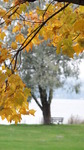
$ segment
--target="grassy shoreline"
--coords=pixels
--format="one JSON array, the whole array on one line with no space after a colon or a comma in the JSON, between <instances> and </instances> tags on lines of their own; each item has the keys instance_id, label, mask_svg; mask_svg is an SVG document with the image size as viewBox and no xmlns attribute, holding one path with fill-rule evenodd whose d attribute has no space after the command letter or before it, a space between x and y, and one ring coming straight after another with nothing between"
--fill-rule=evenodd
<instances>
[{"instance_id":1,"label":"grassy shoreline","mask_svg":"<svg viewBox=\"0 0 84 150\"><path fill-rule=\"evenodd\" d=\"M21 124L23 125L0 125L0 150L36 150L84 150L84 125L48 125L27 125Z\"/></svg>"}]
</instances>

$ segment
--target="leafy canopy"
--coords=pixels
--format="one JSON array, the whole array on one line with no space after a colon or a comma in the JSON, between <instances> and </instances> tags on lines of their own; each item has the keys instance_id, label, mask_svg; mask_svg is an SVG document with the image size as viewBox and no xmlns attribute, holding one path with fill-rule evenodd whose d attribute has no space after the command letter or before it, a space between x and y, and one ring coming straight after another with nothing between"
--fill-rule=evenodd
<instances>
[{"instance_id":1,"label":"leafy canopy","mask_svg":"<svg viewBox=\"0 0 84 150\"><path fill-rule=\"evenodd\" d=\"M49 39L49 43L48 45L56 47L56 52L58 55L61 51L64 55L67 55L72 58L75 52L78 55L83 51L84 47L84 7L82 6L78 7L74 7L74 6L68 3L62 4L64 3L59 3L53 2L46 4L45 0L44 2L44 6L31 8L33 7L31 5L28 1L24 0L4 0L0 1L0 63L1 67L0 74L0 115L2 119L7 118L7 120L11 122L13 119L16 123L21 120L21 114L29 114L29 113L34 115L34 110L29 110L28 105L26 101L27 97L30 96L30 89L27 89L24 84L21 80L19 76L17 71L19 67L18 64L18 58L19 56L21 62L21 51L26 50L28 53L30 49L32 49L33 44L34 45L38 45L42 42Z\"/></svg>"}]
</instances>

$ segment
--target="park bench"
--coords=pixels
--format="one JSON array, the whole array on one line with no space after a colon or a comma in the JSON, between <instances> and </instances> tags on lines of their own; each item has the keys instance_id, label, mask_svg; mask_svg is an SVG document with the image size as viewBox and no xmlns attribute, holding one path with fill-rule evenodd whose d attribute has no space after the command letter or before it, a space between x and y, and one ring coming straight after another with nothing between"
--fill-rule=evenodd
<instances>
[{"instance_id":1,"label":"park bench","mask_svg":"<svg viewBox=\"0 0 84 150\"><path fill-rule=\"evenodd\" d=\"M51 123L62 124L64 119L63 117L51 117Z\"/></svg>"}]
</instances>

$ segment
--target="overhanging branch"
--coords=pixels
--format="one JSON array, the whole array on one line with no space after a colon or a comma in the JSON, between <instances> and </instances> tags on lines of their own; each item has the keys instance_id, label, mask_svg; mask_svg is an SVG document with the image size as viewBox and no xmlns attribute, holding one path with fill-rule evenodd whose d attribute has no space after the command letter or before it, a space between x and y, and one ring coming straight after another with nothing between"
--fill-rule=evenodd
<instances>
[{"instance_id":1,"label":"overhanging branch","mask_svg":"<svg viewBox=\"0 0 84 150\"><path fill-rule=\"evenodd\" d=\"M53 1L63 2L74 3L72 4L84 5L84 0L55 0Z\"/></svg>"},{"instance_id":2,"label":"overhanging branch","mask_svg":"<svg viewBox=\"0 0 84 150\"><path fill-rule=\"evenodd\" d=\"M31 93L32 97L35 101L41 110L42 110L42 107L38 101L36 97L33 93Z\"/></svg>"},{"instance_id":3,"label":"overhanging branch","mask_svg":"<svg viewBox=\"0 0 84 150\"><path fill-rule=\"evenodd\" d=\"M82 5L84 6L84 0L53 0L55 1L62 2L66 2L75 4ZM36 0L26 0L29 2L34 2L38 0Z\"/></svg>"},{"instance_id":4,"label":"overhanging branch","mask_svg":"<svg viewBox=\"0 0 84 150\"><path fill-rule=\"evenodd\" d=\"M23 49L26 48L27 45L29 45L30 42L34 39L34 38L48 21L56 15L65 9L65 8L68 7L69 3L68 3L62 7L61 9L60 9L56 12L51 15L51 16L48 17L44 22L43 21L41 25L37 27L34 31L32 31L32 33L29 34L29 36L25 39L25 41L22 43L22 46L17 51L12 60L12 59L11 64L15 58L16 59L17 56L18 56L19 52L21 52ZM26 42L30 36L32 36L27 43ZM16 67L16 63L14 67L14 71ZM34 34L33 33L34 33ZM33 34L33 35L32 35ZM26 44L25 43L26 43Z\"/></svg>"}]
</instances>

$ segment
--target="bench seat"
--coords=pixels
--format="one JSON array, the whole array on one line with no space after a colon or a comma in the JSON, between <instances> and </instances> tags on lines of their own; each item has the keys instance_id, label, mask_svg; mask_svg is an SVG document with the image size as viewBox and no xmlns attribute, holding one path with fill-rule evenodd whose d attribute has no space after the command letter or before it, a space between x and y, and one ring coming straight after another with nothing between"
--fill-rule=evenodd
<instances>
[{"instance_id":1,"label":"bench seat","mask_svg":"<svg viewBox=\"0 0 84 150\"><path fill-rule=\"evenodd\" d=\"M62 124L63 124L63 122L64 118L62 117L51 117L51 123Z\"/></svg>"}]
</instances>

